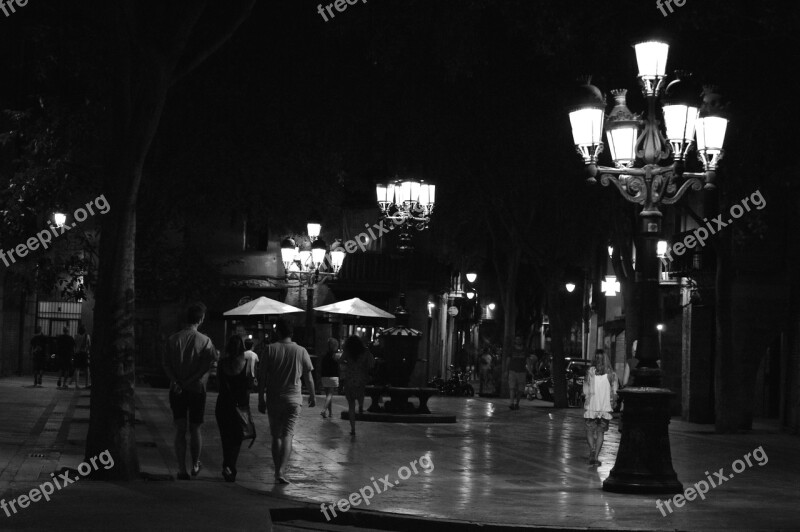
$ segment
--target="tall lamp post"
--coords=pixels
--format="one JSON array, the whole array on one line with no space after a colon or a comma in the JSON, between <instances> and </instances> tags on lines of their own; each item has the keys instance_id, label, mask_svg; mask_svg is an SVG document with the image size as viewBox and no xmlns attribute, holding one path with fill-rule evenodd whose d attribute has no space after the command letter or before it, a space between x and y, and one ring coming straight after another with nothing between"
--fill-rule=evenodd
<instances>
[{"instance_id":1,"label":"tall lamp post","mask_svg":"<svg viewBox=\"0 0 800 532\"><path fill-rule=\"evenodd\" d=\"M314 219L307 223L308 242L304 242L302 246L298 246L293 238L289 237L281 241L281 254L287 281L291 279L298 280L300 287L306 286L306 313L305 320L306 346L313 348L315 343L313 323L314 290L321 277L335 277L341 268L345 255L345 250L335 243L328 255L328 245L319 237L321 230L321 223Z\"/></svg>"},{"instance_id":2,"label":"tall lamp post","mask_svg":"<svg viewBox=\"0 0 800 532\"><path fill-rule=\"evenodd\" d=\"M615 465L603 485L605 491L629 493L680 493L682 487L672 466L668 432L670 417L669 405L673 392L661 387L661 374L656 362L658 355L657 323L659 315L658 293L660 266L657 254L657 243L661 235L661 206L676 203L689 190L713 189L718 164L723 154L723 143L728 121L723 115L718 96L713 87L705 86L701 96L688 73L676 72L676 78L664 90L668 45L658 41L647 41L634 45L639 71L638 77L647 105L647 113L644 118L631 112L626 105L626 90L613 90L615 105L606 120L604 98L588 77L580 88L579 98L569 114L575 146L584 161L590 183L595 183L598 173L603 186L614 185L625 200L642 206L637 243L637 283L641 297L639 304L640 326L638 333L638 367L634 371L635 385L621 391L625 406L621 441ZM697 155L703 169L703 173L685 172L688 152L696 145ZM604 148L602 137L604 123L613 167L598 166L598 159Z\"/></svg>"}]
</instances>

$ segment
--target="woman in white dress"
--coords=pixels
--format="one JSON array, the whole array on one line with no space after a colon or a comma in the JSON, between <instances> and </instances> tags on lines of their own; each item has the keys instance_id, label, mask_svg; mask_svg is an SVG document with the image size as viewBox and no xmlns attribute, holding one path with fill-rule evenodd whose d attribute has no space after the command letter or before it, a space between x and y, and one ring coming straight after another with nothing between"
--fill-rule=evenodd
<instances>
[{"instance_id":1,"label":"woman in white dress","mask_svg":"<svg viewBox=\"0 0 800 532\"><path fill-rule=\"evenodd\" d=\"M583 390L586 397L584 419L586 427L586 435L590 450L589 457L589 465L601 465L598 459L604 440L604 433L609 429L609 424L616 401L617 385L617 378L607 358L602 349L598 349L595 353L593 363L587 372L587 376L584 381Z\"/></svg>"}]
</instances>

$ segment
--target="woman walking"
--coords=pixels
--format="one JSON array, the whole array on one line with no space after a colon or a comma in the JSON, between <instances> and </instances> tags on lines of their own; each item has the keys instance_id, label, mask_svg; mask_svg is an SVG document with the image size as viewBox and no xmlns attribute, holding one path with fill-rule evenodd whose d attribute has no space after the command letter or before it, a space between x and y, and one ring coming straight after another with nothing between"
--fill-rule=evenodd
<instances>
[{"instance_id":1,"label":"woman walking","mask_svg":"<svg viewBox=\"0 0 800 532\"><path fill-rule=\"evenodd\" d=\"M604 433L608 431L609 423L616 400L617 384L617 378L603 350L599 349L595 352L593 364L587 372L587 376L584 382L583 391L586 397L584 419L586 427L586 435L590 450L589 457L589 465L601 465L598 459L604 440Z\"/></svg>"},{"instance_id":2,"label":"woman walking","mask_svg":"<svg viewBox=\"0 0 800 532\"><path fill-rule=\"evenodd\" d=\"M326 399L321 414L323 418L332 417L332 397L339 387L339 341L335 338L329 338L327 350L321 361L321 376L322 386L325 391Z\"/></svg>"},{"instance_id":3,"label":"woman walking","mask_svg":"<svg viewBox=\"0 0 800 532\"><path fill-rule=\"evenodd\" d=\"M374 365L374 357L366 348L359 337L354 335L349 337L344 343L342 360L343 370L343 376L345 380L345 395L348 402L349 412L349 419L351 427L351 436L355 436L355 404L358 400L360 414L363 414L363 405L366 385L369 377L369 373Z\"/></svg>"},{"instance_id":4,"label":"woman walking","mask_svg":"<svg viewBox=\"0 0 800 532\"><path fill-rule=\"evenodd\" d=\"M220 361L218 368L219 393L216 405L215 414L219 428L223 450L223 466L222 475L227 482L234 482L237 474L236 465L243 437L242 427L236 407L249 409L249 390L247 374L247 362L244 354L246 350L243 339L239 336L232 336L229 340L226 347L226 357Z\"/></svg>"}]
</instances>

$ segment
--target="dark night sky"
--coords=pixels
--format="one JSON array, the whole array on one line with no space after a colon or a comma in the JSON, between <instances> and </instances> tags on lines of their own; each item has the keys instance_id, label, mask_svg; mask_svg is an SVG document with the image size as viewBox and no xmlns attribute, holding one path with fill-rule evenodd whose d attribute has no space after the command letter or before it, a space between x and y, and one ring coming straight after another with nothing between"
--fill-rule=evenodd
<instances>
[{"instance_id":1,"label":"dark night sky","mask_svg":"<svg viewBox=\"0 0 800 532\"><path fill-rule=\"evenodd\" d=\"M652 2L625 0L604 1L374 0L353 5L326 23L317 12L317 3L305 1L260 2L244 25L222 49L172 90L148 164L144 198L155 183L155 194L174 195L190 184L212 201L248 199L277 208L305 196L322 202L367 204L372 201L371 182L404 171L435 179L444 186L440 201L463 201L460 178L482 166L503 166L503 172L524 174L537 167L550 172L580 172L580 163L573 153L564 106L575 77L589 72L605 94L613 88L628 87L630 108L642 111L631 44L643 36L664 35L672 41L668 71L681 67L694 71L701 80L717 83L731 102L735 118L728 131L726 166L740 170L732 181L761 180L787 166L778 155L791 147L789 127L797 117L797 80L785 66L796 48L797 3L690 0L665 18ZM56 24L85 24L81 8L58 4L57 17L47 8L57 5L44 1L0 21L1 41L15 51L0 59L9 73L30 61L37 47L21 44L39 22L51 33L65 33L63 46L51 60L57 64L68 53L71 34ZM79 102L82 89L91 94L92 84L35 80L25 68L0 91L1 108L22 108L35 102L36 92L73 96Z\"/></svg>"}]
</instances>

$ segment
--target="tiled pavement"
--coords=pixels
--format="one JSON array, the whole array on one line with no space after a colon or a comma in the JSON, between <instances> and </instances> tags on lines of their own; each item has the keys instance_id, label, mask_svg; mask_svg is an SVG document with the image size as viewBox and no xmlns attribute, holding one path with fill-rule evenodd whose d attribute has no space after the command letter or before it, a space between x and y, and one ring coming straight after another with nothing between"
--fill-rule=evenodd
<instances>
[{"instance_id":1,"label":"tiled pavement","mask_svg":"<svg viewBox=\"0 0 800 532\"><path fill-rule=\"evenodd\" d=\"M55 494L49 503L39 502L9 518L0 511L0 529L138 530L142 529L265 530L267 509L294 505L293 501L336 502L387 475L400 483L372 498L367 510L471 522L547 527L680 530L742 529L800 529L800 466L798 437L779 433L773 424L761 423L749 435L714 435L711 427L672 420L671 435L674 467L685 486L706 478L706 473L723 469L729 474L732 462L761 445L770 460L763 466L755 465L705 495L707 500L695 500L665 517L656 509L654 497L604 493L599 487L612 466L619 435L613 422L598 468L587 466L580 409L554 410L545 403L524 401L520 411L510 411L505 401L477 398L433 398L429 404L432 410L454 412L459 418L455 425L360 423L356 440L349 436L349 423L338 419L344 398L336 397L336 420L322 420L318 408L304 410L295 435L295 454L288 475L294 484L283 488L273 485L266 416L255 416L260 436L252 449L242 448L237 485L225 484L219 476L221 448L212 409L217 395L209 393L203 459L206 469L193 482L77 483ZM31 388L28 379L0 378L0 497L9 500L50 478L50 473L62 467L75 467L81 462L88 423L88 392L55 390L53 378L45 378L45 388ZM165 390L138 388L137 438L142 471L157 476L175 474L171 423ZM428 473L420 467L405 480L398 480L398 469L425 455L434 465Z\"/></svg>"}]
</instances>

